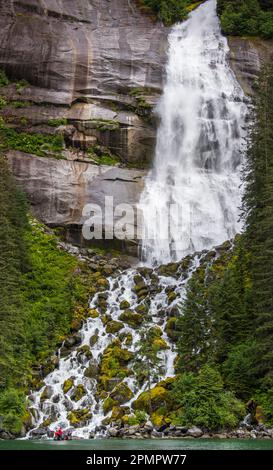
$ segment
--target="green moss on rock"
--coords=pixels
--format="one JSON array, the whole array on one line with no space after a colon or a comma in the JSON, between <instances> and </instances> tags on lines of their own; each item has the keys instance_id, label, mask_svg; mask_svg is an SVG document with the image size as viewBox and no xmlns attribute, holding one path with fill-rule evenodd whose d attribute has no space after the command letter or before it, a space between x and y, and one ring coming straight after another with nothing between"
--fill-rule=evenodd
<instances>
[{"instance_id":1,"label":"green moss on rock","mask_svg":"<svg viewBox=\"0 0 273 470\"><path fill-rule=\"evenodd\" d=\"M162 338L155 338L153 342L153 346L155 350L165 350L169 349L169 347L165 340Z\"/></svg>"},{"instance_id":2,"label":"green moss on rock","mask_svg":"<svg viewBox=\"0 0 273 470\"><path fill-rule=\"evenodd\" d=\"M76 427L80 427L88 424L89 420L92 418L92 414L89 409L85 408L81 408L81 409L71 411L68 415L68 419L70 422L71 426Z\"/></svg>"},{"instance_id":3,"label":"green moss on rock","mask_svg":"<svg viewBox=\"0 0 273 470\"><path fill-rule=\"evenodd\" d=\"M64 393L66 394L73 386L74 384L74 379L71 377L64 381L62 388Z\"/></svg>"},{"instance_id":4,"label":"green moss on rock","mask_svg":"<svg viewBox=\"0 0 273 470\"><path fill-rule=\"evenodd\" d=\"M163 386L157 386L150 390L151 391L146 391L140 394L140 395L133 403L133 408L136 410L143 410L149 413L150 411L154 412L159 408L167 405L169 401L169 396L168 391Z\"/></svg>"},{"instance_id":5,"label":"green moss on rock","mask_svg":"<svg viewBox=\"0 0 273 470\"><path fill-rule=\"evenodd\" d=\"M133 397L133 393L126 383L122 382L123 383L118 384L112 392L111 391L110 397L118 403L121 404L123 404L127 402Z\"/></svg>"},{"instance_id":6,"label":"green moss on rock","mask_svg":"<svg viewBox=\"0 0 273 470\"><path fill-rule=\"evenodd\" d=\"M90 346L88 345L84 345L80 347L77 350L77 356L79 356L84 355L87 359L91 359L92 357L92 353L90 349Z\"/></svg>"},{"instance_id":7,"label":"green moss on rock","mask_svg":"<svg viewBox=\"0 0 273 470\"><path fill-rule=\"evenodd\" d=\"M118 332L124 327L123 323L118 321L113 320L108 322L106 328L106 332L109 333L113 334Z\"/></svg>"},{"instance_id":8,"label":"green moss on rock","mask_svg":"<svg viewBox=\"0 0 273 470\"><path fill-rule=\"evenodd\" d=\"M99 317L99 312L95 309L89 309L88 312L88 316L91 318L95 318Z\"/></svg>"},{"instance_id":9,"label":"green moss on rock","mask_svg":"<svg viewBox=\"0 0 273 470\"><path fill-rule=\"evenodd\" d=\"M109 397L105 399L103 405L103 410L104 414L106 414L113 409L113 407L118 405L118 402L113 399L110 397Z\"/></svg>"},{"instance_id":10,"label":"green moss on rock","mask_svg":"<svg viewBox=\"0 0 273 470\"><path fill-rule=\"evenodd\" d=\"M74 389L71 395L71 399L77 402L78 401L84 396L86 395L86 391L85 387L81 384L80 384L76 386L75 391Z\"/></svg>"},{"instance_id":11,"label":"green moss on rock","mask_svg":"<svg viewBox=\"0 0 273 470\"><path fill-rule=\"evenodd\" d=\"M168 336L172 341L176 342L179 338L179 332L177 328L178 324L178 318L174 317L172 317L168 319L165 330Z\"/></svg>"},{"instance_id":12,"label":"green moss on rock","mask_svg":"<svg viewBox=\"0 0 273 470\"><path fill-rule=\"evenodd\" d=\"M120 303L120 308L121 310L125 310L130 308L130 303L128 301L124 300Z\"/></svg>"},{"instance_id":13,"label":"green moss on rock","mask_svg":"<svg viewBox=\"0 0 273 470\"><path fill-rule=\"evenodd\" d=\"M140 327L143 322L144 319L142 315L138 313L134 313L133 311L128 309L129 310L125 310L119 317L119 321L120 320L126 323L133 328L137 328Z\"/></svg>"}]
</instances>

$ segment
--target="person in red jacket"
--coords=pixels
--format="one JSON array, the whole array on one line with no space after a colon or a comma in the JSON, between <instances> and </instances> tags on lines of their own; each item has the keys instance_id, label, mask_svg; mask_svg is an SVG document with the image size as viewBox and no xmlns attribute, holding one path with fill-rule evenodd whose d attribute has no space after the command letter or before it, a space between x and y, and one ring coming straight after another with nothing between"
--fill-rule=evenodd
<instances>
[{"instance_id":1,"label":"person in red jacket","mask_svg":"<svg viewBox=\"0 0 273 470\"><path fill-rule=\"evenodd\" d=\"M54 439L58 440L62 440L63 438L63 433L64 435L63 431L61 427L60 426L57 430L56 432L55 430Z\"/></svg>"}]
</instances>

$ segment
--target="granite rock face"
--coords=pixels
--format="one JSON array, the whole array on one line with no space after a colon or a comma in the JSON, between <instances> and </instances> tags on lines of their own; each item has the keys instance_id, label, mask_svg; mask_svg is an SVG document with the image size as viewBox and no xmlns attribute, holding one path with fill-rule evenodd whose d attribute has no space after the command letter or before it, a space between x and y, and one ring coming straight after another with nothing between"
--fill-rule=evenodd
<instances>
[{"instance_id":1,"label":"granite rock face","mask_svg":"<svg viewBox=\"0 0 273 470\"><path fill-rule=\"evenodd\" d=\"M30 101L26 109L11 107L5 111L6 117L16 124L27 117L26 132L63 133L67 149L63 153L64 159L41 158L19 152L9 152L8 157L15 176L27 193L36 216L48 225L66 227L70 240L81 244L82 210L86 203L104 204L104 196L113 195L115 205L122 203L137 204L142 190L145 171L132 169L132 167L144 168L150 165L154 151L156 128L156 120L153 112L162 91L166 58L168 29L141 12L136 6L135 0L0 0L0 65L12 79L27 79L28 85L18 89L12 84L6 87L5 94L9 100ZM269 58L273 50L273 41L230 37L229 41L231 65L246 94L253 94L254 86L262 61ZM121 164L130 168L99 166L90 163L90 156L85 155L86 148L96 145L103 146L119 157ZM66 121L59 129L47 126L51 119Z\"/></svg>"},{"instance_id":2,"label":"granite rock face","mask_svg":"<svg viewBox=\"0 0 273 470\"><path fill-rule=\"evenodd\" d=\"M155 140L155 126L152 115L152 110L161 93L167 44L166 38L168 30L148 16L141 13L134 0L0 0L0 65L11 77L28 80L29 84L21 93L21 98L28 99L36 103L47 103L70 106L77 102L79 119L75 126L88 134L92 134L88 121L90 117L84 108L84 103L93 104L92 119L114 119L120 126L114 131L95 133L98 138L126 162L136 166L150 165L153 153Z\"/></svg>"},{"instance_id":3,"label":"granite rock face","mask_svg":"<svg viewBox=\"0 0 273 470\"><path fill-rule=\"evenodd\" d=\"M267 40L267 41L257 38L229 37L230 57L230 64L236 76L244 91L248 95L253 95L255 92L255 83L262 65L266 61L272 60L273 54L273 40Z\"/></svg>"},{"instance_id":4,"label":"granite rock face","mask_svg":"<svg viewBox=\"0 0 273 470\"><path fill-rule=\"evenodd\" d=\"M88 204L97 204L103 211L106 196L112 196L114 209L120 204L126 203L135 208L143 188L146 171L104 166L98 166L83 162L43 158L17 151L9 151L7 156L13 173L19 183L24 189L31 204L33 213L47 225L66 228L67 240L77 244L85 244L81 231L83 223L87 220L89 216L83 216L83 209ZM135 233L136 221L136 217L133 221ZM120 219L117 215L113 223ZM138 242L132 240L133 246Z\"/></svg>"}]
</instances>

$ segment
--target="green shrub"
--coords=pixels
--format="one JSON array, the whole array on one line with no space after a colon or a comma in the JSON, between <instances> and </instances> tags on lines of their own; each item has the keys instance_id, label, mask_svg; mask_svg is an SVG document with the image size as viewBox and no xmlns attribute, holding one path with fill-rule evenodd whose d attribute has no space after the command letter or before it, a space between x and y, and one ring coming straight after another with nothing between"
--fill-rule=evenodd
<instances>
[{"instance_id":1,"label":"green shrub","mask_svg":"<svg viewBox=\"0 0 273 470\"><path fill-rule=\"evenodd\" d=\"M190 0L141 0L140 4L141 4L143 9L149 10L155 13L158 19L162 21L167 27L177 22L185 20L189 11L200 4L202 2L198 2Z\"/></svg>"},{"instance_id":2,"label":"green shrub","mask_svg":"<svg viewBox=\"0 0 273 470\"><path fill-rule=\"evenodd\" d=\"M0 97L0 110L6 106L7 105L7 101L2 97Z\"/></svg>"},{"instance_id":3,"label":"green shrub","mask_svg":"<svg viewBox=\"0 0 273 470\"><path fill-rule=\"evenodd\" d=\"M128 419L128 423L130 426L139 425L146 422L148 416L145 411L138 410L137 409L133 415L129 415Z\"/></svg>"},{"instance_id":4,"label":"green shrub","mask_svg":"<svg viewBox=\"0 0 273 470\"><path fill-rule=\"evenodd\" d=\"M15 108L23 108L31 105L31 103L26 101L22 101L16 100L10 103L11 106Z\"/></svg>"},{"instance_id":5,"label":"green shrub","mask_svg":"<svg viewBox=\"0 0 273 470\"><path fill-rule=\"evenodd\" d=\"M3 125L0 129L0 149L5 150L9 149L22 151L27 153L34 154L40 156L46 156L48 152L54 154L57 156L60 154L63 148L63 137L60 135L44 135L40 134L20 133L14 129ZM24 120L24 125L26 122Z\"/></svg>"},{"instance_id":6,"label":"green shrub","mask_svg":"<svg viewBox=\"0 0 273 470\"><path fill-rule=\"evenodd\" d=\"M4 71L2 70L0 70L0 87L3 87L8 85L9 83L9 81Z\"/></svg>"},{"instance_id":7,"label":"green shrub","mask_svg":"<svg viewBox=\"0 0 273 470\"><path fill-rule=\"evenodd\" d=\"M21 93L20 92L27 86L28 86L28 84L27 80L23 79L21 80L20 81L16 83L16 88L17 92Z\"/></svg>"},{"instance_id":8,"label":"green shrub","mask_svg":"<svg viewBox=\"0 0 273 470\"><path fill-rule=\"evenodd\" d=\"M58 127L63 125L67 125L67 119L65 118L59 118L55 119L52 119L48 121L48 125L52 127Z\"/></svg>"},{"instance_id":9,"label":"green shrub","mask_svg":"<svg viewBox=\"0 0 273 470\"><path fill-rule=\"evenodd\" d=\"M189 373L185 373L179 376L176 380L172 391L170 392L172 400L177 408L177 412L173 414L175 424L190 426L194 425L204 427L213 430L228 428L235 428L245 413L245 407L240 401L236 399L232 393L225 390L221 376L218 371L207 365L202 368L198 374Z\"/></svg>"},{"instance_id":10,"label":"green shrub","mask_svg":"<svg viewBox=\"0 0 273 470\"><path fill-rule=\"evenodd\" d=\"M248 36L260 36L267 39L273 38L273 12L269 9L273 10L273 5L268 6L266 11L261 10L265 5L264 3L257 0L244 0L239 2L232 0L219 0L218 9L220 15L222 28L225 34L231 35Z\"/></svg>"},{"instance_id":11,"label":"green shrub","mask_svg":"<svg viewBox=\"0 0 273 470\"><path fill-rule=\"evenodd\" d=\"M2 419L2 428L6 430L16 434L20 432L22 425L22 418L26 410L25 406L25 402L24 395L16 390L11 388L12 389L6 389L0 396L0 416Z\"/></svg>"}]
</instances>

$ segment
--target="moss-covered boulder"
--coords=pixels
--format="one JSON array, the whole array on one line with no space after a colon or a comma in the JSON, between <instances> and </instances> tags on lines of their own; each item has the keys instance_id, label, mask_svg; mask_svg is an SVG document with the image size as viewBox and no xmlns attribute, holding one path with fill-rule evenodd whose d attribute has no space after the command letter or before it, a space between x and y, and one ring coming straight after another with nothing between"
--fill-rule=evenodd
<instances>
[{"instance_id":1,"label":"moss-covered boulder","mask_svg":"<svg viewBox=\"0 0 273 470\"><path fill-rule=\"evenodd\" d=\"M144 318L141 314L135 313L131 310L127 309L129 310L125 310L119 317L119 321L120 320L126 323L133 328L137 328L140 327L144 320Z\"/></svg>"},{"instance_id":2,"label":"moss-covered boulder","mask_svg":"<svg viewBox=\"0 0 273 470\"><path fill-rule=\"evenodd\" d=\"M153 269L145 266L140 266L142 267L138 267L137 270L141 276L147 279L148 278L153 274Z\"/></svg>"},{"instance_id":3,"label":"moss-covered boulder","mask_svg":"<svg viewBox=\"0 0 273 470\"><path fill-rule=\"evenodd\" d=\"M118 384L112 392L111 391L110 397L118 403L121 404L123 404L127 402L133 397L133 393L126 383L122 382L123 383Z\"/></svg>"},{"instance_id":4,"label":"moss-covered boulder","mask_svg":"<svg viewBox=\"0 0 273 470\"><path fill-rule=\"evenodd\" d=\"M53 387L46 385L41 395L40 400L42 402L48 399L50 399L54 392Z\"/></svg>"},{"instance_id":5,"label":"moss-covered boulder","mask_svg":"<svg viewBox=\"0 0 273 470\"><path fill-rule=\"evenodd\" d=\"M176 317L172 317L170 318L169 318L166 325L165 330L168 336L172 341L176 342L179 338L179 332L177 327L178 325L178 318Z\"/></svg>"},{"instance_id":6,"label":"moss-covered boulder","mask_svg":"<svg viewBox=\"0 0 273 470\"><path fill-rule=\"evenodd\" d=\"M99 378L99 386L100 394L106 392L111 392L116 386L116 385L122 381L124 377L126 377L129 373L129 371L123 369L120 373L121 377L111 377L107 375L100 375ZM108 393L106 393L106 396L108 396ZM104 398L106 397L101 397Z\"/></svg>"},{"instance_id":7,"label":"moss-covered boulder","mask_svg":"<svg viewBox=\"0 0 273 470\"><path fill-rule=\"evenodd\" d=\"M149 308L147 304L146 303L142 303L135 308L136 313L138 313L142 315L144 315L148 313L149 312Z\"/></svg>"},{"instance_id":8,"label":"moss-covered boulder","mask_svg":"<svg viewBox=\"0 0 273 470\"><path fill-rule=\"evenodd\" d=\"M69 412L67 417L70 422L70 425L76 428L81 427L88 424L89 420L92 418L92 414L89 409L85 408L80 409Z\"/></svg>"},{"instance_id":9,"label":"moss-covered boulder","mask_svg":"<svg viewBox=\"0 0 273 470\"><path fill-rule=\"evenodd\" d=\"M176 300L178 296L178 294L176 292L172 291L170 292L169 292L167 296L168 298L168 302L169 304Z\"/></svg>"},{"instance_id":10,"label":"moss-covered boulder","mask_svg":"<svg viewBox=\"0 0 273 470\"><path fill-rule=\"evenodd\" d=\"M129 375L131 373L127 366L128 363L133 359L134 355L133 353L121 347L120 340L116 339L105 349L102 355L99 370L99 379L100 389L108 390L113 389L112 385L113 383L112 379L119 379L118 382Z\"/></svg>"},{"instance_id":11,"label":"moss-covered boulder","mask_svg":"<svg viewBox=\"0 0 273 470\"><path fill-rule=\"evenodd\" d=\"M129 309L130 307L130 303L128 301L124 300L122 301L121 301L120 305L120 309L123 310Z\"/></svg>"},{"instance_id":12,"label":"moss-covered boulder","mask_svg":"<svg viewBox=\"0 0 273 470\"><path fill-rule=\"evenodd\" d=\"M52 422L54 422L52 418L50 417L46 418L42 423L42 427L46 428L52 424Z\"/></svg>"},{"instance_id":13,"label":"moss-covered boulder","mask_svg":"<svg viewBox=\"0 0 273 470\"><path fill-rule=\"evenodd\" d=\"M95 309L89 309L88 311L88 315L89 317L94 319L98 317L99 317L99 312Z\"/></svg>"},{"instance_id":14,"label":"moss-covered boulder","mask_svg":"<svg viewBox=\"0 0 273 470\"><path fill-rule=\"evenodd\" d=\"M114 334L120 331L124 326L125 325L121 322L113 320L112 320L108 322L106 326L106 332L112 334Z\"/></svg>"},{"instance_id":15,"label":"moss-covered boulder","mask_svg":"<svg viewBox=\"0 0 273 470\"><path fill-rule=\"evenodd\" d=\"M101 316L101 320L103 324L103 325L107 325L108 322L112 321L112 319L111 315L107 314L105 314Z\"/></svg>"},{"instance_id":16,"label":"moss-covered boulder","mask_svg":"<svg viewBox=\"0 0 273 470\"><path fill-rule=\"evenodd\" d=\"M159 351L160 350L165 350L169 349L169 347L165 340L163 338L159 337L158 337L154 339L152 344L154 349Z\"/></svg>"},{"instance_id":17,"label":"moss-covered boulder","mask_svg":"<svg viewBox=\"0 0 273 470\"><path fill-rule=\"evenodd\" d=\"M150 390L151 391L146 391L140 394L140 396L134 401L132 405L135 410L142 410L148 413L151 411L153 412L162 407L166 407L169 402L169 393L167 389L161 386L157 386Z\"/></svg>"},{"instance_id":18,"label":"moss-covered boulder","mask_svg":"<svg viewBox=\"0 0 273 470\"><path fill-rule=\"evenodd\" d=\"M96 333L95 334L91 336L89 341L90 347L93 347L97 342L99 338L99 336L98 332Z\"/></svg>"},{"instance_id":19,"label":"moss-covered boulder","mask_svg":"<svg viewBox=\"0 0 273 470\"><path fill-rule=\"evenodd\" d=\"M151 326L153 327L149 328L148 333L149 338L158 338L162 336L163 334L162 329L158 326Z\"/></svg>"},{"instance_id":20,"label":"moss-covered boulder","mask_svg":"<svg viewBox=\"0 0 273 470\"><path fill-rule=\"evenodd\" d=\"M163 265L158 268L158 274L162 276L171 277L176 277L178 273L179 263L168 263L170 264Z\"/></svg>"},{"instance_id":21,"label":"moss-covered boulder","mask_svg":"<svg viewBox=\"0 0 273 470\"><path fill-rule=\"evenodd\" d=\"M165 410L164 407L160 410L156 411L151 414L151 421L154 426L159 427L160 427L164 425L169 425L171 422L172 421L167 415L163 414Z\"/></svg>"},{"instance_id":22,"label":"moss-covered boulder","mask_svg":"<svg viewBox=\"0 0 273 470\"><path fill-rule=\"evenodd\" d=\"M100 278L96 281L96 284L97 286L106 290L107 289L109 289L110 285L109 286L109 282L106 278L102 277Z\"/></svg>"},{"instance_id":23,"label":"moss-covered boulder","mask_svg":"<svg viewBox=\"0 0 273 470\"><path fill-rule=\"evenodd\" d=\"M84 396L86 395L86 391L85 387L81 384L80 384L76 386L72 393L70 397L71 399L77 402L78 401Z\"/></svg>"},{"instance_id":24,"label":"moss-covered boulder","mask_svg":"<svg viewBox=\"0 0 273 470\"><path fill-rule=\"evenodd\" d=\"M108 397L104 400L103 405L103 410L104 414L106 414L114 408L114 406L117 406L118 404L119 403L110 397Z\"/></svg>"},{"instance_id":25,"label":"moss-covered boulder","mask_svg":"<svg viewBox=\"0 0 273 470\"><path fill-rule=\"evenodd\" d=\"M169 377L164 380L161 381L156 385L164 388L167 390L172 390L174 383L176 379L175 377Z\"/></svg>"},{"instance_id":26,"label":"moss-covered boulder","mask_svg":"<svg viewBox=\"0 0 273 470\"><path fill-rule=\"evenodd\" d=\"M127 346L131 346L133 341L133 337L131 333L129 332L124 332L126 331L119 333L119 337L120 341L125 342L123 343Z\"/></svg>"},{"instance_id":27,"label":"moss-covered boulder","mask_svg":"<svg viewBox=\"0 0 273 470\"><path fill-rule=\"evenodd\" d=\"M124 407L120 406L115 406L112 408L111 421L111 422L115 421L120 420L126 415L130 412L130 408L125 406Z\"/></svg>"},{"instance_id":28,"label":"moss-covered boulder","mask_svg":"<svg viewBox=\"0 0 273 470\"><path fill-rule=\"evenodd\" d=\"M77 349L77 357L81 356L85 356L85 358L90 359L92 358L92 353L89 345L83 345Z\"/></svg>"},{"instance_id":29,"label":"moss-covered boulder","mask_svg":"<svg viewBox=\"0 0 273 470\"><path fill-rule=\"evenodd\" d=\"M116 359L120 364L121 365L125 365L133 359L134 355L131 351L129 351L126 349L121 348L121 344L119 340L117 339L116 339L104 350L102 359L101 364L101 370L104 371L104 366L106 366L106 370L108 369L107 365L103 362L107 362L111 359Z\"/></svg>"},{"instance_id":30,"label":"moss-covered boulder","mask_svg":"<svg viewBox=\"0 0 273 470\"><path fill-rule=\"evenodd\" d=\"M74 379L71 377L64 381L63 385L62 386L63 391L65 394L68 393L69 390L73 387L74 383Z\"/></svg>"},{"instance_id":31,"label":"moss-covered boulder","mask_svg":"<svg viewBox=\"0 0 273 470\"><path fill-rule=\"evenodd\" d=\"M87 366L84 372L84 376L91 379L96 378L98 375L98 365L96 361L95 360L91 360L89 363L88 368Z\"/></svg>"}]
</instances>

